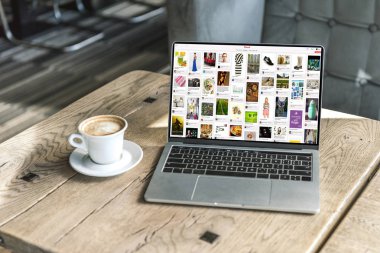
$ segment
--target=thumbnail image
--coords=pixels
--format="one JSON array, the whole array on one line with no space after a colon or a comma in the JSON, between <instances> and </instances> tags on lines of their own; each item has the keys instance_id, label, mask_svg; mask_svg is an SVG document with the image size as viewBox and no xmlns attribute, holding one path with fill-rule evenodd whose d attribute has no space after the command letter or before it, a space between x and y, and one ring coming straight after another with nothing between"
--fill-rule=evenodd
<instances>
[{"instance_id":1,"label":"thumbnail image","mask_svg":"<svg viewBox=\"0 0 380 253\"><path fill-rule=\"evenodd\" d=\"M220 132L225 132L226 130L227 124L222 124L224 125L216 125L215 133L216 132L218 134L222 133Z\"/></svg>"},{"instance_id":2,"label":"thumbnail image","mask_svg":"<svg viewBox=\"0 0 380 253\"><path fill-rule=\"evenodd\" d=\"M228 115L228 99L224 99L218 98L216 100L216 115Z\"/></svg>"},{"instance_id":3,"label":"thumbnail image","mask_svg":"<svg viewBox=\"0 0 380 253\"><path fill-rule=\"evenodd\" d=\"M267 67L270 66L274 66L274 64L273 60L275 60L274 58L275 56L271 54L263 54L263 61Z\"/></svg>"},{"instance_id":4,"label":"thumbnail image","mask_svg":"<svg viewBox=\"0 0 380 253\"><path fill-rule=\"evenodd\" d=\"M302 128L302 123L303 111L301 110L290 110L290 128Z\"/></svg>"},{"instance_id":5,"label":"thumbnail image","mask_svg":"<svg viewBox=\"0 0 380 253\"><path fill-rule=\"evenodd\" d=\"M289 74L287 73L283 73L281 74L277 74L277 78L276 87L279 88L289 88Z\"/></svg>"},{"instance_id":6,"label":"thumbnail image","mask_svg":"<svg viewBox=\"0 0 380 253\"><path fill-rule=\"evenodd\" d=\"M311 129L305 129L304 140L305 140L304 142L308 144L316 144L317 140L317 130Z\"/></svg>"},{"instance_id":7,"label":"thumbnail image","mask_svg":"<svg viewBox=\"0 0 380 253\"><path fill-rule=\"evenodd\" d=\"M286 132L287 130L285 126L274 126L274 137L284 137L286 136Z\"/></svg>"},{"instance_id":8,"label":"thumbnail image","mask_svg":"<svg viewBox=\"0 0 380 253\"><path fill-rule=\"evenodd\" d=\"M288 55L278 55L277 60L277 64L280 65L289 65L290 63L290 56Z\"/></svg>"},{"instance_id":9,"label":"thumbnail image","mask_svg":"<svg viewBox=\"0 0 380 253\"><path fill-rule=\"evenodd\" d=\"M189 78L188 81L188 87L200 87L200 79L198 78Z\"/></svg>"},{"instance_id":10,"label":"thumbnail image","mask_svg":"<svg viewBox=\"0 0 380 253\"><path fill-rule=\"evenodd\" d=\"M230 114L231 119L236 120L243 120L244 103L239 103L231 102L229 107L230 109Z\"/></svg>"},{"instance_id":11,"label":"thumbnail image","mask_svg":"<svg viewBox=\"0 0 380 253\"><path fill-rule=\"evenodd\" d=\"M180 76L174 76L174 87L178 88L179 87L185 87L186 83L186 77L184 76L178 75Z\"/></svg>"},{"instance_id":12,"label":"thumbnail image","mask_svg":"<svg viewBox=\"0 0 380 253\"><path fill-rule=\"evenodd\" d=\"M291 143L300 143L302 142L303 144L303 135L302 137L296 136L289 136L289 138L288 142Z\"/></svg>"},{"instance_id":13,"label":"thumbnail image","mask_svg":"<svg viewBox=\"0 0 380 253\"><path fill-rule=\"evenodd\" d=\"M309 71L320 71L320 56L308 56L308 58L307 67Z\"/></svg>"},{"instance_id":14,"label":"thumbnail image","mask_svg":"<svg viewBox=\"0 0 380 253\"><path fill-rule=\"evenodd\" d=\"M201 124L200 135L201 138L211 139L212 137L212 124Z\"/></svg>"},{"instance_id":15,"label":"thumbnail image","mask_svg":"<svg viewBox=\"0 0 380 253\"><path fill-rule=\"evenodd\" d=\"M318 104L318 98L306 98L305 116L305 120L318 120L319 111Z\"/></svg>"},{"instance_id":16,"label":"thumbnail image","mask_svg":"<svg viewBox=\"0 0 380 253\"><path fill-rule=\"evenodd\" d=\"M204 55L204 62L205 66L211 67L215 67L216 57L216 53L209 52L205 52Z\"/></svg>"},{"instance_id":17,"label":"thumbnail image","mask_svg":"<svg viewBox=\"0 0 380 253\"><path fill-rule=\"evenodd\" d=\"M186 138L197 138L198 134L198 129L196 128L186 128Z\"/></svg>"},{"instance_id":18,"label":"thumbnail image","mask_svg":"<svg viewBox=\"0 0 380 253\"><path fill-rule=\"evenodd\" d=\"M273 105L271 105L272 101L271 100L270 102L268 97L266 97L265 96L264 101L262 108L263 108L262 112L262 116L261 118L267 119L274 116L271 115L271 110L270 110Z\"/></svg>"},{"instance_id":19,"label":"thumbnail image","mask_svg":"<svg viewBox=\"0 0 380 253\"><path fill-rule=\"evenodd\" d=\"M215 138L225 138L229 136L229 129L227 125L228 124L216 124L215 127Z\"/></svg>"},{"instance_id":20,"label":"thumbnail image","mask_svg":"<svg viewBox=\"0 0 380 253\"><path fill-rule=\"evenodd\" d=\"M257 112L255 111L246 111L245 114L245 122L248 123L257 123Z\"/></svg>"},{"instance_id":21,"label":"thumbnail image","mask_svg":"<svg viewBox=\"0 0 380 253\"><path fill-rule=\"evenodd\" d=\"M250 74L257 74L259 73L260 65L260 54L248 54L248 58L247 73Z\"/></svg>"},{"instance_id":22,"label":"thumbnail image","mask_svg":"<svg viewBox=\"0 0 380 253\"><path fill-rule=\"evenodd\" d=\"M201 108L201 115L204 116L213 116L214 103L207 103L203 102Z\"/></svg>"},{"instance_id":23,"label":"thumbnail image","mask_svg":"<svg viewBox=\"0 0 380 253\"><path fill-rule=\"evenodd\" d=\"M292 86L291 99L297 100L301 100L303 97L304 81L302 80L293 80L292 82Z\"/></svg>"},{"instance_id":24,"label":"thumbnail image","mask_svg":"<svg viewBox=\"0 0 380 253\"><path fill-rule=\"evenodd\" d=\"M272 127L260 127L259 130L259 138L271 138L272 134L271 136L272 132Z\"/></svg>"},{"instance_id":25,"label":"thumbnail image","mask_svg":"<svg viewBox=\"0 0 380 253\"><path fill-rule=\"evenodd\" d=\"M293 64L293 69L296 70L302 70L303 68L303 56L294 56L293 59L294 59Z\"/></svg>"},{"instance_id":26,"label":"thumbnail image","mask_svg":"<svg viewBox=\"0 0 380 253\"><path fill-rule=\"evenodd\" d=\"M188 98L187 103L187 114L186 118L189 119L198 120L199 116L199 98Z\"/></svg>"},{"instance_id":27,"label":"thumbnail image","mask_svg":"<svg viewBox=\"0 0 380 253\"><path fill-rule=\"evenodd\" d=\"M230 72L226 71L218 71L218 81L217 85L220 86L229 86L229 80Z\"/></svg>"},{"instance_id":28,"label":"thumbnail image","mask_svg":"<svg viewBox=\"0 0 380 253\"><path fill-rule=\"evenodd\" d=\"M219 62L222 63L229 63L229 60L228 53L224 52L222 53L220 53L219 56Z\"/></svg>"},{"instance_id":29,"label":"thumbnail image","mask_svg":"<svg viewBox=\"0 0 380 253\"><path fill-rule=\"evenodd\" d=\"M235 74L236 76L240 76L242 74L243 58L243 54L241 53L236 53L235 56Z\"/></svg>"},{"instance_id":30,"label":"thumbnail image","mask_svg":"<svg viewBox=\"0 0 380 253\"><path fill-rule=\"evenodd\" d=\"M239 85L232 85L232 90L233 94L239 94L237 95L243 94L243 87Z\"/></svg>"},{"instance_id":31,"label":"thumbnail image","mask_svg":"<svg viewBox=\"0 0 380 253\"><path fill-rule=\"evenodd\" d=\"M172 131L172 135L183 135L184 119L182 116L172 116L172 121L171 125Z\"/></svg>"},{"instance_id":32,"label":"thumbnail image","mask_svg":"<svg viewBox=\"0 0 380 253\"><path fill-rule=\"evenodd\" d=\"M315 79L310 79L312 80L307 80L307 83L306 88L309 89L319 89L320 81L317 79L313 80Z\"/></svg>"},{"instance_id":33,"label":"thumbnail image","mask_svg":"<svg viewBox=\"0 0 380 253\"><path fill-rule=\"evenodd\" d=\"M237 137L241 137L242 135L242 126L240 125L231 125L230 128L230 136Z\"/></svg>"},{"instance_id":34,"label":"thumbnail image","mask_svg":"<svg viewBox=\"0 0 380 253\"><path fill-rule=\"evenodd\" d=\"M263 88L267 87L271 88L269 87L274 87L274 78L272 77L263 77L262 80L262 86Z\"/></svg>"},{"instance_id":35,"label":"thumbnail image","mask_svg":"<svg viewBox=\"0 0 380 253\"><path fill-rule=\"evenodd\" d=\"M288 107L288 97L276 97L276 104L275 113L275 117L287 117Z\"/></svg>"},{"instance_id":36,"label":"thumbnail image","mask_svg":"<svg viewBox=\"0 0 380 253\"><path fill-rule=\"evenodd\" d=\"M258 91L259 83L257 82L247 82L246 97L246 101L249 102L258 102Z\"/></svg>"},{"instance_id":37,"label":"thumbnail image","mask_svg":"<svg viewBox=\"0 0 380 253\"><path fill-rule=\"evenodd\" d=\"M194 73L195 72L200 72L201 70L201 53L199 52L191 52L189 55L190 58L189 71Z\"/></svg>"},{"instance_id":38,"label":"thumbnail image","mask_svg":"<svg viewBox=\"0 0 380 253\"><path fill-rule=\"evenodd\" d=\"M256 132L252 131L245 131L244 137L246 137L243 139L247 140L252 141L256 140Z\"/></svg>"},{"instance_id":39,"label":"thumbnail image","mask_svg":"<svg viewBox=\"0 0 380 253\"><path fill-rule=\"evenodd\" d=\"M186 67L187 65L186 57L186 52L180 51L176 51L174 55L175 58L174 63L175 61L175 66L180 67Z\"/></svg>"},{"instance_id":40,"label":"thumbnail image","mask_svg":"<svg viewBox=\"0 0 380 253\"><path fill-rule=\"evenodd\" d=\"M214 78L206 78L203 82L203 90L202 88L203 94L214 94L214 90L215 84Z\"/></svg>"},{"instance_id":41,"label":"thumbnail image","mask_svg":"<svg viewBox=\"0 0 380 253\"><path fill-rule=\"evenodd\" d=\"M178 95L173 95L173 107L182 108L184 108L184 100L185 100L184 96Z\"/></svg>"}]
</instances>

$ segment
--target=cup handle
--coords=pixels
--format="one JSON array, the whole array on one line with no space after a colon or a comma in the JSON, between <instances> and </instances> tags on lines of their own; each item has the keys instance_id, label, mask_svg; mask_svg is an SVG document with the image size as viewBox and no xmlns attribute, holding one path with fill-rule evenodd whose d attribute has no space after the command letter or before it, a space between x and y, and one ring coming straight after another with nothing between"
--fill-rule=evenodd
<instances>
[{"instance_id":1,"label":"cup handle","mask_svg":"<svg viewBox=\"0 0 380 253\"><path fill-rule=\"evenodd\" d=\"M70 144L74 147L82 149L86 151L87 151L87 148L85 144L83 136L80 134L72 134L70 135L68 140ZM76 141L76 139L79 139L81 142Z\"/></svg>"}]
</instances>

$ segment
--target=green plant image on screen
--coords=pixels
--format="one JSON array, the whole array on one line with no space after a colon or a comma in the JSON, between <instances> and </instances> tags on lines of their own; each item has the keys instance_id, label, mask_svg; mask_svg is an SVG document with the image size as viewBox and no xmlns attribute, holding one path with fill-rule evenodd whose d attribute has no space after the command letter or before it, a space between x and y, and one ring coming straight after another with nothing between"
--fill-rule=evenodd
<instances>
[{"instance_id":1,"label":"green plant image on screen","mask_svg":"<svg viewBox=\"0 0 380 253\"><path fill-rule=\"evenodd\" d=\"M248 123L257 123L257 112L251 111L246 111L245 114L245 122Z\"/></svg>"},{"instance_id":2,"label":"green plant image on screen","mask_svg":"<svg viewBox=\"0 0 380 253\"><path fill-rule=\"evenodd\" d=\"M212 103L202 103L201 110L201 115L204 116L213 116L213 112L214 104Z\"/></svg>"},{"instance_id":3,"label":"green plant image on screen","mask_svg":"<svg viewBox=\"0 0 380 253\"><path fill-rule=\"evenodd\" d=\"M228 99L219 99L219 97L216 101L216 115L228 115Z\"/></svg>"}]
</instances>

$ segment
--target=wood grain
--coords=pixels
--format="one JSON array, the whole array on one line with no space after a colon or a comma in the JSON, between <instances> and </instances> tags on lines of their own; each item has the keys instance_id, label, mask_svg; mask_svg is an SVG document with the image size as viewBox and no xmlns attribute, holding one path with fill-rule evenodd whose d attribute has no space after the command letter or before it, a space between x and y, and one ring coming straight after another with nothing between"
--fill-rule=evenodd
<instances>
[{"instance_id":1,"label":"wood grain","mask_svg":"<svg viewBox=\"0 0 380 253\"><path fill-rule=\"evenodd\" d=\"M0 225L6 222L32 206L70 178L76 174L67 164L67 158L72 149L67 144L67 136L75 131L80 121L93 115L112 113L123 116L129 111L137 110L145 105L143 100L150 96L156 96L162 91L161 86L167 87L168 76L158 75L150 75L142 71L128 77L115 80L106 87L98 89L88 97L83 98L44 121L30 128L5 142L0 145L0 171L2 180L0 182L0 196L1 200L0 213ZM38 179L31 183L27 183L19 178L31 171L39 175ZM155 89L150 85L155 81Z\"/></svg>"},{"instance_id":2,"label":"wood grain","mask_svg":"<svg viewBox=\"0 0 380 253\"><path fill-rule=\"evenodd\" d=\"M168 94L168 76L144 72L132 72L81 99L50 118L0 145L1 176L6 179L1 181L0 234L9 248L19 251L88 252L235 252L312 252L318 249L343 215L380 161L380 122L363 118L353 119L335 118L321 119L321 212L316 215L307 215L245 210L145 203L142 198L163 146L166 142ZM67 163L69 153L72 149L67 144L66 137L74 131L80 121L90 115L109 113L125 116L129 123L126 138L140 144L144 151L144 159L136 168L120 176L104 179L98 179L76 174ZM41 177L29 184L17 178L27 171L36 172ZM220 235L213 244L199 239L206 230ZM158 99L151 104L142 102L149 95Z\"/></svg>"},{"instance_id":3,"label":"wood grain","mask_svg":"<svg viewBox=\"0 0 380 253\"><path fill-rule=\"evenodd\" d=\"M4 248L0 246L0 253L12 253L11 250Z\"/></svg>"},{"instance_id":4,"label":"wood grain","mask_svg":"<svg viewBox=\"0 0 380 253\"><path fill-rule=\"evenodd\" d=\"M371 252L380 252L380 174L378 171L377 173L366 188L342 222L323 248L321 252L326 253L343 252L362 253Z\"/></svg>"}]
</instances>

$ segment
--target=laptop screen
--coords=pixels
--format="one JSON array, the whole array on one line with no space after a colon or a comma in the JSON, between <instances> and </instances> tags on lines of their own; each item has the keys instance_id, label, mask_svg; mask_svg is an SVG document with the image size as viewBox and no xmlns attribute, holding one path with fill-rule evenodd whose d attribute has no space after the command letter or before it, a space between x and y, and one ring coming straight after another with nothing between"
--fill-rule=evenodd
<instances>
[{"instance_id":1,"label":"laptop screen","mask_svg":"<svg viewBox=\"0 0 380 253\"><path fill-rule=\"evenodd\" d=\"M299 143L317 145L319 136L318 132L321 106L321 80L323 49L317 46L249 45L225 44L175 43L173 46L172 59L170 127L170 137L211 139L265 142Z\"/></svg>"}]
</instances>

